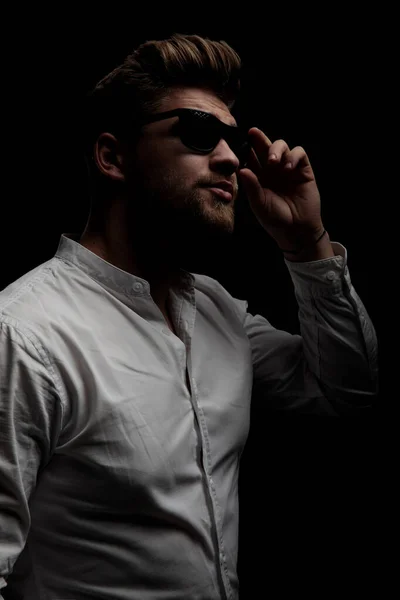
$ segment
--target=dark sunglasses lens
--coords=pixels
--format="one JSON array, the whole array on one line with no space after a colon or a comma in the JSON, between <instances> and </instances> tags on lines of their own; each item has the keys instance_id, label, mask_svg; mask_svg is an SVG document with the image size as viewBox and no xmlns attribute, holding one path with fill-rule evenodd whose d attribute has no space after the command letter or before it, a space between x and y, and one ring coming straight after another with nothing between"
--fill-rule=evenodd
<instances>
[{"instance_id":1,"label":"dark sunglasses lens","mask_svg":"<svg viewBox=\"0 0 400 600\"><path fill-rule=\"evenodd\" d=\"M181 119L180 123L179 134L183 143L187 146L198 151L207 153L212 151L216 146L225 132L221 132L221 128L210 119L209 120L192 115L185 116L186 118ZM227 141L232 150L238 157L240 161L240 168L243 168L247 162L250 151L250 146L240 130L237 130L228 136Z\"/></svg>"},{"instance_id":2,"label":"dark sunglasses lens","mask_svg":"<svg viewBox=\"0 0 400 600\"><path fill-rule=\"evenodd\" d=\"M213 128L208 126L204 123L200 122L201 123L192 123L182 124L180 131L180 136L184 144L191 148L205 152L210 152L217 144L220 138L219 133Z\"/></svg>"}]
</instances>

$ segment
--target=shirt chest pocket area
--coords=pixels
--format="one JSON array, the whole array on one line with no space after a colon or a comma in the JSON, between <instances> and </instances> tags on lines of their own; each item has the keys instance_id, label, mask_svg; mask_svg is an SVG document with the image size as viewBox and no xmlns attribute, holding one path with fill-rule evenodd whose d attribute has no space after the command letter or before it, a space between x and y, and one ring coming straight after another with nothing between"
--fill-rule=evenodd
<instances>
[{"instance_id":1,"label":"shirt chest pocket area","mask_svg":"<svg viewBox=\"0 0 400 600\"><path fill-rule=\"evenodd\" d=\"M156 427L150 422L148 415L144 416L135 400L135 396L114 403L99 411L93 424L87 431L86 442L75 448L82 457L89 460L98 469L111 485L114 483L132 488L153 486L172 487L174 483L174 474L160 438L155 432Z\"/></svg>"}]
</instances>

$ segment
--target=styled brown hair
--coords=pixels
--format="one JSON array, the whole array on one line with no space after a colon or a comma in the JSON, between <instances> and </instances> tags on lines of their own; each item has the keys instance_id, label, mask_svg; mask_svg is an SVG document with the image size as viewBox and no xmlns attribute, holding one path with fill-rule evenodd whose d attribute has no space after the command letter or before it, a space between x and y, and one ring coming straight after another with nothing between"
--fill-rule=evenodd
<instances>
[{"instance_id":1,"label":"styled brown hair","mask_svg":"<svg viewBox=\"0 0 400 600\"><path fill-rule=\"evenodd\" d=\"M86 98L84 125L85 133L84 143L86 155L91 155L94 144L100 134L106 131L131 140L135 134L135 123L159 109L161 101L168 95L170 89L189 86L204 87L214 92L231 110L240 91L240 78L241 60L237 53L224 41L214 41L195 35L174 34L168 39L147 41L126 57L123 63L99 81Z\"/></svg>"}]
</instances>

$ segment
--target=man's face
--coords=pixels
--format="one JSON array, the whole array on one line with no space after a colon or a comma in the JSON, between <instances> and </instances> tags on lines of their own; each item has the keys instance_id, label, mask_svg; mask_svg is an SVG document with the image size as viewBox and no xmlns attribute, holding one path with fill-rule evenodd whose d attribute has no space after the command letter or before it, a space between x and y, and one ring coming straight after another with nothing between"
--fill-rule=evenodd
<instances>
[{"instance_id":1,"label":"man's face","mask_svg":"<svg viewBox=\"0 0 400 600\"><path fill-rule=\"evenodd\" d=\"M129 205L130 215L129 219L132 224L132 239L140 239L150 247L162 243L170 261L193 251L196 255L212 247L223 251L224 243L229 240L234 229L234 206L238 193L237 174L239 160L223 138L209 154L201 154L185 146L176 132L177 116L145 125L134 155L128 164L126 175L129 193L132 201ZM198 109L212 114L228 125L236 125L235 120L226 105L210 91L195 88L171 91L157 112L162 112L180 108ZM233 187L233 198L228 202L210 188L221 181L230 182Z\"/></svg>"}]
</instances>

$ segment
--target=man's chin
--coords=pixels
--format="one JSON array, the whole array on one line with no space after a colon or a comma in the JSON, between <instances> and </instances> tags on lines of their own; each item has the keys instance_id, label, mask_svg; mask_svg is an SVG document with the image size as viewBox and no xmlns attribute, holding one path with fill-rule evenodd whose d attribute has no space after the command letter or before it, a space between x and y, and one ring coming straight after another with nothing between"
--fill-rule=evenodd
<instances>
[{"instance_id":1,"label":"man's chin","mask_svg":"<svg viewBox=\"0 0 400 600\"><path fill-rule=\"evenodd\" d=\"M157 257L156 263L167 265L172 269L182 268L188 271L201 272L220 260L224 261L232 254L231 248L234 218L232 206L213 206L208 202L204 206L204 196L193 198L187 206L181 204L179 209L170 212L161 208L156 213L158 217L155 222L154 215L149 215L136 221L138 223L152 223L152 227L146 231L146 227L140 227L135 237L140 241L138 245L152 261Z\"/></svg>"}]
</instances>

